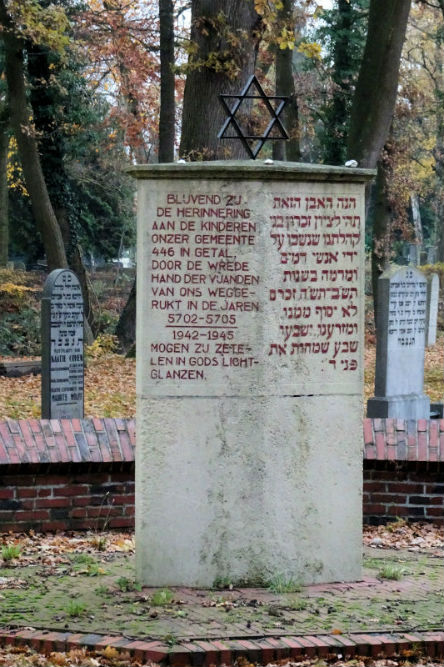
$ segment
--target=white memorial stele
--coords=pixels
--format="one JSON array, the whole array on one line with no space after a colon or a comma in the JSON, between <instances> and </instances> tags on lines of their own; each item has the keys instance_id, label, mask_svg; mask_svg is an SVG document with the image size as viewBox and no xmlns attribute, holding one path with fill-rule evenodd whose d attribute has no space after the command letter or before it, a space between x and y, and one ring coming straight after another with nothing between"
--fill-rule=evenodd
<instances>
[{"instance_id":1,"label":"white memorial stele","mask_svg":"<svg viewBox=\"0 0 444 667\"><path fill-rule=\"evenodd\" d=\"M362 424L364 293L364 185L374 174L367 170L276 162L272 164L236 161L138 166L129 170L138 180L136 543L137 578L147 586L211 586L218 578L236 583L262 583L279 574L306 582L355 580L361 576L362 486Z\"/></svg>"}]
</instances>

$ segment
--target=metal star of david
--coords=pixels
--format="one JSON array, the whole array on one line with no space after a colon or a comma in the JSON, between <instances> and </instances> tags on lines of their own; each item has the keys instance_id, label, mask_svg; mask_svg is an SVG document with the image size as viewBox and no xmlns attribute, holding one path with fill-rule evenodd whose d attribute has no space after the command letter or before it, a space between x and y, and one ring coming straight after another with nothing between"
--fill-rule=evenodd
<instances>
[{"instance_id":1,"label":"metal star of david","mask_svg":"<svg viewBox=\"0 0 444 667\"><path fill-rule=\"evenodd\" d=\"M289 137L279 117L281 113L288 101L288 97L280 96L267 96L261 86L255 75L249 78L239 95L232 95L222 94L218 96L228 116L217 136L220 139L239 139L252 160L256 158L266 141L288 140ZM271 119L263 133L259 135L251 134L244 134L236 118L236 115L245 99L253 99L262 100L270 115ZM237 101L231 109L226 101L228 99L237 99ZM237 134L231 135L226 134L231 125ZM274 128L278 130L280 136L269 136ZM270 100L280 100L275 109L270 102ZM250 88L256 88L257 94L250 93ZM257 142L254 146L249 143Z\"/></svg>"}]
</instances>

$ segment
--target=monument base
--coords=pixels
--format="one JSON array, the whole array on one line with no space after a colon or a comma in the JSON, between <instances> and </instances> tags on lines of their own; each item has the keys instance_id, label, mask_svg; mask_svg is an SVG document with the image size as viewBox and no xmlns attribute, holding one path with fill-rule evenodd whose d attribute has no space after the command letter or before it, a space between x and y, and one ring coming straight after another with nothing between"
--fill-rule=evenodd
<instances>
[{"instance_id":1,"label":"monument base","mask_svg":"<svg viewBox=\"0 0 444 667\"><path fill-rule=\"evenodd\" d=\"M440 402L438 403L432 403L430 406L430 418L433 419L442 419L444 416L444 403Z\"/></svg>"},{"instance_id":2,"label":"monument base","mask_svg":"<svg viewBox=\"0 0 444 667\"><path fill-rule=\"evenodd\" d=\"M139 398L137 423L136 480L136 569L138 582L147 586L177 586L210 587L223 580L234 584L263 585L278 575L305 584L309 583L358 580L361 574L362 526L362 459L359 455L362 441L361 397L350 396L221 398ZM328 443L328 455L322 443Z\"/></svg>"},{"instance_id":3,"label":"monument base","mask_svg":"<svg viewBox=\"0 0 444 667\"><path fill-rule=\"evenodd\" d=\"M428 396L412 394L406 395L383 397L374 397L368 400L367 407L367 417L372 418L387 418L410 419L430 419L430 400Z\"/></svg>"}]
</instances>

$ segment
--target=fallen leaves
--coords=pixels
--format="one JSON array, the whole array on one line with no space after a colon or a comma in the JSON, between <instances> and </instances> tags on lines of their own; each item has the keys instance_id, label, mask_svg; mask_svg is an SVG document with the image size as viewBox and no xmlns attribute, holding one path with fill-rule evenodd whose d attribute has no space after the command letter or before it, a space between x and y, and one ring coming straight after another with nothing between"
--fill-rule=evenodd
<instances>
[{"instance_id":1,"label":"fallen leaves","mask_svg":"<svg viewBox=\"0 0 444 667\"><path fill-rule=\"evenodd\" d=\"M363 537L364 544L373 548L407 549L413 552L432 551L439 555L443 555L444 543L444 533L442 524L435 524L419 522L407 523L402 520L383 526L364 526Z\"/></svg>"}]
</instances>

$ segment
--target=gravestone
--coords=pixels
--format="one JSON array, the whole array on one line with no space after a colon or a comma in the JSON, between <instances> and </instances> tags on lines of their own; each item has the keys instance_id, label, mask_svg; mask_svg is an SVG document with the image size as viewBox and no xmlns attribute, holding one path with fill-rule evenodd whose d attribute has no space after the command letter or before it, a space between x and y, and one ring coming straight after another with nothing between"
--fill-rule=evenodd
<instances>
[{"instance_id":1,"label":"gravestone","mask_svg":"<svg viewBox=\"0 0 444 667\"><path fill-rule=\"evenodd\" d=\"M426 248L427 254L426 264L432 264L436 263L437 250L437 246L430 246Z\"/></svg>"},{"instance_id":2,"label":"gravestone","mask_svg":"<svg viewBox=\"0 0 444 667\"><path fill-rule=\"evenodd\" d=\"M409 243L407 247L407 260L409 265L414 266L419 266L421 263L421 245L413 243Z\"/></svg>"},{"instance_id":3,"label":"gravestone","mask_svg":"<svg viewBox=\"0 0 444 667\"><path fill-rule=\"evenodd\" d=\"M439 302L439 295L440 283L438 274L433 274L429 276L427 283L427 303L426 326L426 346L430 346L436 344L437 334L438 308Z\"/></svg>"},{"instance_id":4,"label":"gravestone","mask_svg":"<svg viewBox=\"0 0 444 667\"><path fill-rule=\"evenodd\" d=\"M69 418L83 418L84 390L83 320L84 316L82 290L77 276L70 269L58 269L51 272L46 280L43 293L41 314L42 318L42 418L50 419Z\"/></svg>"},{"instance_id":5,"label":"gravestone","mask_svg":"<svg viewBox=\"0 0 444 667\"><path fill-rule=\"evenodd\" d=\"M375 396L368 401L367 410L368 417L385 417L405 419L430 418L430 399L423 393L427 296L427 278L419 271L411 267L392 266L379 277L378 292L377 335L375 389Z\"/></svg>"},{"instance_id":6,"label":"gravestone","mask_svg":"<svg viewBox=\"0 0 444 667\"><path fill-rule=\"evenodd\" d=\"M364 188L373 171L297 164L235 161L137 166L129 170L138 180L136 543L137 578L145 585L211 586L218 579L248 583L265 582L278 573L303 582L353 580L361 575L362 431L364 284Z\"/></svg>"}]
</instances>

